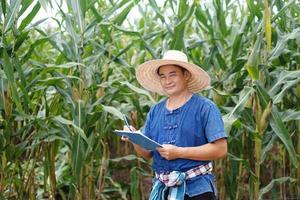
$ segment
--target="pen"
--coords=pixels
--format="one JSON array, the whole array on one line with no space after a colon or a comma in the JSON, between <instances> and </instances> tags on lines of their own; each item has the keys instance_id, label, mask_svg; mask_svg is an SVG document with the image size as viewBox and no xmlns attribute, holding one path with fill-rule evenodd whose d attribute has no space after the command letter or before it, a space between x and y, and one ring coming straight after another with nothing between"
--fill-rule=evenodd
<instances>
[{"instance_id":1,"label":"pen","mask_svg":"<svg viewBox=\"0 0 300 200\"><path fill-rule=\"evenodd\" d=\"M128 122L127 118L125 114L121 114L123 115L123 120L130 131L132 131Z\"/></svg>"}]
</instances>

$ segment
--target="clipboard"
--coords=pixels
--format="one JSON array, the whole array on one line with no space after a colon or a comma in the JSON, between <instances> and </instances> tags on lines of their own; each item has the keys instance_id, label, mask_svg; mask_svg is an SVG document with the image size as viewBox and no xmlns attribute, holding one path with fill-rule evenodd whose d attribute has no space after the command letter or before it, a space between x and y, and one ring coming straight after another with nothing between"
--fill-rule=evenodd
<instances>
[{"instance_id":1,"label":"clipboard","mask_svg":"<svg viewBox=\"0 0 300 200\"><path fill-rule=\"evenodd\" d=\"M141 146L142 147L147 150L153 151L156 150L157 147L162 147L162 145L144 135L139 131L130 131L118 130L114 130L114 132L118 135L122 137L122 136L126 136L130 141L136 144Z\"/></svg>"}]
</instances>

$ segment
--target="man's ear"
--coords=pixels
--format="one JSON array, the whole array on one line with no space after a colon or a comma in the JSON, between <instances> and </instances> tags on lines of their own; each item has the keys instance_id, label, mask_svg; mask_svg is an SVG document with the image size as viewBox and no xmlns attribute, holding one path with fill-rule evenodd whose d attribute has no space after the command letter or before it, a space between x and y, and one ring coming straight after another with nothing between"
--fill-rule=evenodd
<instances>
[{"instance_id":1,"label":"man's ear","mask_svg":"<svg viewBox=\"0 0 300 200\"><path fill-rule=\"evenodd\" d=\"M187 70L184 71L184 77L187 79L185 80L189 80L191 76L190 72Z\"/></svg>"}]
</instances>

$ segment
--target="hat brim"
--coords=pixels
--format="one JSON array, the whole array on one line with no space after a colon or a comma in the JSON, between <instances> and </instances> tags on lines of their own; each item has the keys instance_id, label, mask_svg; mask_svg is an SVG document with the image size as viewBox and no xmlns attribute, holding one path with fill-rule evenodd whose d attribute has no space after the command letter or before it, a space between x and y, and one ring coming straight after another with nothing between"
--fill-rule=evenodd
<instances>
[{"instance_id":1,"label":"hat brim","mask_svg":"<svg viewBox=\"0 0 300 200\"><path fill-rule=\"evenodd\" d=\"M195 64L186 62L173 60L158 59L156 60L151 60L144 63L138 66L136 72L136 76L139 83L147 90L161 94L165 94L165 93L162 87L161 87L159 75L158 76L157 71L160 66L167 65L177 65L189 71L191 75L190 79L188 81L188 86L189 91L194 92L199 92L203 90L209 86L210 84L210 78L208 74L201 68Z\"/></svg>"}]
</instances>

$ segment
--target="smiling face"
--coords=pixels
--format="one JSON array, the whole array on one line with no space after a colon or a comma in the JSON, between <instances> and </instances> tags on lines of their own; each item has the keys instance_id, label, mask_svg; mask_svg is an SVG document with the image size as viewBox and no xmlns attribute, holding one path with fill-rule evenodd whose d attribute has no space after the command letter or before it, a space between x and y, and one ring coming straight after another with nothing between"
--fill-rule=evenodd
<instances>
[{"instance_id":1,"label":"smiling face","mask_svg":"<svg viewBox=\"0 0 300 200\"><path fill-rule=\"evenodd\" d=\"M179 95L188 90L187 86L188 80L190 77L190 73L186 70L178 66L172 65L165 65L158 68L158 74L160 78L160 83L163 89L168 96L175 96Z\"/></svg>"}]
</instances>

